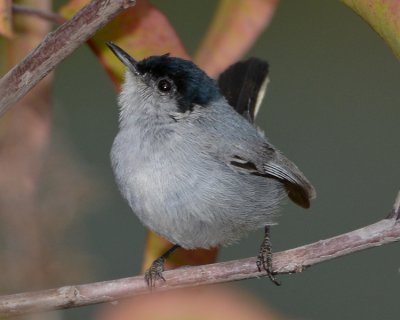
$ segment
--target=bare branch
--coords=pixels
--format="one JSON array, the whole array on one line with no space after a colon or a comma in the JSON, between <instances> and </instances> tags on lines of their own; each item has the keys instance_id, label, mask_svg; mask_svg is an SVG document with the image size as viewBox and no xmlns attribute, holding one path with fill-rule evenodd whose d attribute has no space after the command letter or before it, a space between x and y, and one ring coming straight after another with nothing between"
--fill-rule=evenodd
<instances>
[{"instance_id":1,"label":"bare branch","mask_svg":"<svg viewBox=\"0 0 400 320\"><path fill-rule=\"evenodd\" d=\"M62 24L66 21L63 17L56 13L42 10L29 6L13 4L12 7L12 12L15 14L20 14L34 16L41 19L46 20L56 25Z\"/></svg>"},{"instance_id":2,"label":"bare branch","mask_svg":"<svg viewBox=\"0 0 400 320\"><path fill-rule=\"evenodd\" d=\"M297 248L274 254L273 259L273 269L275 273L293 273L300 272L313 265L359 251L394 242L400 240L400 191L397 196L393 210L393 215L376 223L348 233ZM27 313L48 310L63 309L118 300L132 296L150 293L143 276L128 278L74 286L69 286L36 292L24 293L0 297L0 317L14 316ZM228 282L265 276L265 272L258 272L256 264L256 257L238 260L193 267L186 267L164 272L166 283L158 283L157 290L163 291L178 288Z\"/></svg>"},{"instance_id":3,"label":"bare branch","mask_svg":"<svg viewBox=\"0 0 400 320\"><path fill-rule=\"evenodd\" d=\"M86 41L99 29L109 22L112 18L125 9L135 4L135 0L93 0L70 20L62 25L55 31L47 35L41 44L35 49L21 62L0 79L0 115L4 114L7 109L24 95L53 69L59 63L70 54L81 44Z\"/></svg>"},{"instance_id":4,"label":"bare branch","mask_svg":"<svg viewBox=\"0 0 400 320\"><path fill-rule=\"evenodd\" d=\"M387 218L390 219L392 218L393 219L399 220L400 218L400 192L399 192L394 204L391 212Z\"/></svg>"}]
</instances>

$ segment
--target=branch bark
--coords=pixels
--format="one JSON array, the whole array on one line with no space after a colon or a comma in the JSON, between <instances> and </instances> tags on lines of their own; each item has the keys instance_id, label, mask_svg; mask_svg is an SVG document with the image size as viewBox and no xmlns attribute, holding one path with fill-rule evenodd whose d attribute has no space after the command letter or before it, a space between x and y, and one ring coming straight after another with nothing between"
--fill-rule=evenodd
<instances>
[{"instance_id":1,"label":"branch bark","mask_svg":"<svg viewBox=\"0 0 400 320\"><path fill-rule=\"evenodd\" d=\"M59 63L75 50L78 46L89 39L95 32L106 24L114 17L125 9L135 4L135 0L93 0L77 14L74 18L60 26L57 30L47 35L45 39L21 62L0 79L0 117L10 107L22 97L54 68Z\"/></svg>"},{"instance_id":2,"label":"branch bark","mask_svg":"<svg viewBox=\"0 0 400 320\"><path fill-rule=\"evenodd\" d=\"M331 238L282 252L273 255L273 272L280 274L284 274L301 272L308 267L366 249L379 246L400 240L400 193L399 191L392 211L388 217L374 224ZM134 277L74 286L67 286L55 289L10 295L0 297L0 318L47 310L64 309L105 302L109 302L137 295L150 293L143 276ZM166 282L157 284L157 290L164 291L179 288L234 281L265 276L266 272L259 272L256 265L256 257L244 259L193 267L181 268L164 272Z\"/></svg>"}]
</instances>

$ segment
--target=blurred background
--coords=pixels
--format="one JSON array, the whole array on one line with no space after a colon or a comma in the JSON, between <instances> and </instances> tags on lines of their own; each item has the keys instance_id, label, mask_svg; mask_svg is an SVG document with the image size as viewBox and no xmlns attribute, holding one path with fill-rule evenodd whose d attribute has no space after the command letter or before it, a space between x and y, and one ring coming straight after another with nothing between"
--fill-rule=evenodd
<instances>
[{"instance_id":1,"label":"blurred background","mask_svg":"<svg viewBox=\"0 0 400 320\"><path fill-rule=\"evenodd\" d=\"M281 1L271 23L246 56L256 56L269 61L271 81L257 122L272 142L300 167L317 189L317 198L307 212L288 202L283 209L279 225L272 228L273 251L280 251L323 239L373 223L386 216L389 212L399 187L400 176L399 125L400 109L400 64L383 40L355 13L338 1L303 0L299 1ZM109 151L117 129L116 93L113 84L88 47L82 46L58 66L54 75L52 99L51 139L40 184L40 196L47 199L40 209L44 212L40 221L26 217L21 232L15 233L21 221L15 221L12 229L2 217L0 232L0 271L8 276L0 280L1 293L6 294L57 286L127 277L141 272L146 231L119 194L110 168ZM399 319L400 266L399 243L369 250L315 266L300 274L281 276L283 286L277 287L266 279L245 280L231 285L241 301L249 298L261 308L267 308L288 319ZM152 0L154 4L167 16L191 55L195 52L213 15L216 1ZM221 249L218 260L223 261L256 255L263 235L260 230L233 246ZM102 305L51 313L56 318L71 319L105 317ZM17 237L31 236L43 245L40 249L18 248ZM41 224L39 235L24 234L31 224ZM27 281L33 275L46 281ZM55 233L59 234L57 241L47 242ZM56 9L66 2L54 1ZM246 292L246 298L242 298L241 292Z\"/></svg>"}]
</instances>

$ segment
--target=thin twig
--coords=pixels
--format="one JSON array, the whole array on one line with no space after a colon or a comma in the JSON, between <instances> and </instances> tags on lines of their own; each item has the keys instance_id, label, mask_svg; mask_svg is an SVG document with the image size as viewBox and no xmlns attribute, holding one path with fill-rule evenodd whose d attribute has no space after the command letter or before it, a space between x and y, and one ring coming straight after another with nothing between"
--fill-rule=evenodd
<instances>
[{"instance_id":1,"label":"thin twig","mask_svg":"<svg viewBox=\"0 0 400 320\"><path fill-rule=\"evenodd\" d=\"M393 209L394 215L376 223L348 233L297 248L274 254L273 259L273 272L283 274L301 272L310 266L359 251L394 242L400 240L400 193L399 191ZM132 296L150 293L143 276L134 277L82 285L70 286L35 292L24 293L0 297L0 318L47 310L63 309L118 300ZM162 291L185 287L219 283L266 276L266 272L259 272L256 263L256 257L238 260L193 267L186 267L164 272L166 282L157 284L157 289Z\"/></svg>"},{"instance_id":2,"label":"thin twig","mask_svg":"<svg viewBox=\"0 0 400 320\"><path fill-rule=\"evenodd\" d=\"M400 191L396 199L391 212L387 218L390 219L394 219L399 220L400 218Z\"/></svg>"},{"instance_id":3,"label":"thin twig","mask_svg":"<svg viewBox=\"0 0 400 320\"><path fill-rule=\"evenodd\" d=\"M29 6L13 4L12 6L12 10L13 14L22 14L36 17L42 19L46 20L56 25L59 25L65 22L65 19L61 16L59 14L42 10Z\"/></svg>"},{"instance_id":4,"label":"thin twig","mask_svg":"<svg viewBox=\"0 0 400 320\"><path fill-rule=\"evenodd\" d=\"M53 32L47 35L40 45L35 49L21 62L0 79L0 115L4 114L4 112L24 95L53 69L59 63L75 50L81 44L86 41L98 30L110 21L114 17L125 9L135 4L135 0L93 0L75 15L74 18L65 23Z\"/></svg>"}]
</instances>

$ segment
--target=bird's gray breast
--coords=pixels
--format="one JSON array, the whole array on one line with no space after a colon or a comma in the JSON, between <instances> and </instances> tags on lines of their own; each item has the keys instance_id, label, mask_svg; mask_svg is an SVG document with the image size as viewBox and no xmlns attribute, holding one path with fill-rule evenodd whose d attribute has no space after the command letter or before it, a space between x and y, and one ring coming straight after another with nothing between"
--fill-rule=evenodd
<instances>
[{"instance_id":1,"label":"bird's gray breast","mask_svg":"<svg viewBox=\"0 0 400 320\"><path fill-rule=\"evenodd\" d=\"M174 243L186 248L207 248L221 244L228 244L238 239L249 231L271 223L271 215L282 196L282 189L279 183L270 179L238 173L222 162L195 140L187 139L183 135L169 132L164 139L145 142L146 138L128 130L121 130L115 139L112 150L112 163L118 185L123 195L139 218L147 227Z\"/></svg>"}]
</instances>

